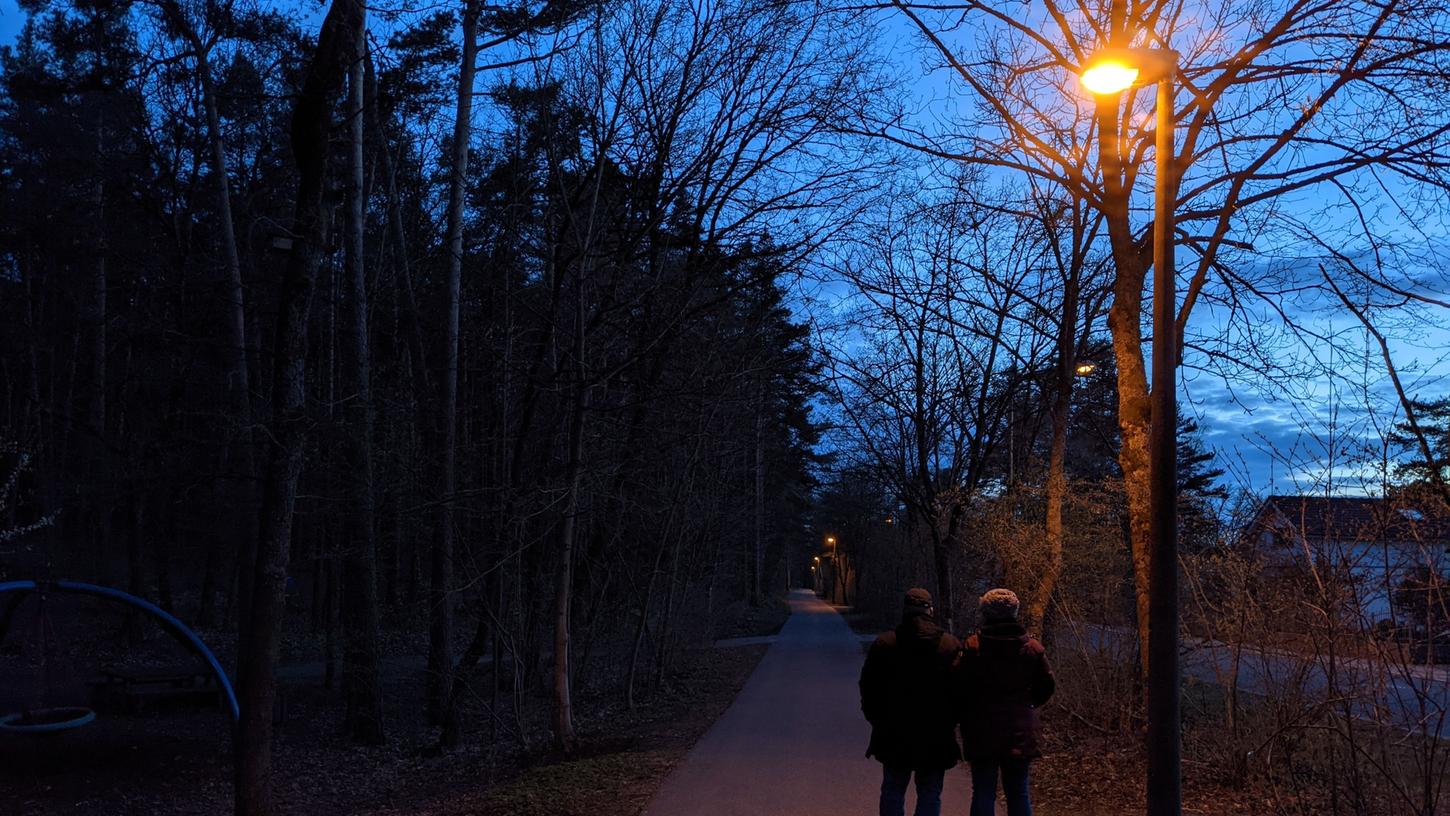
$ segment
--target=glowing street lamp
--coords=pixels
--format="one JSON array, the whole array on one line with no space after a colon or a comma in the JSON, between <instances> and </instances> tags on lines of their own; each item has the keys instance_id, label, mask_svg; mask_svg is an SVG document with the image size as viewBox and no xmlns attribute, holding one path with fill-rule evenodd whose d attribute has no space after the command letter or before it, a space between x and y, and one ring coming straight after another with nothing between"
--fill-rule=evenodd
<instances>
[{"instance_id":1,"label":"glowing street lamp","mask_svg":"<svg viewBox=\"0 0 1450 816\"><path fill-rule=\"evenodd\" d=\"M1177 364L1176 307L1174 260L1174 207L1176 195L1173 99L1179 54L1169 49L1115 48L1098 51L1081 70L1081 84L1096 95L1111 95L1136 86L1157 83L1155 211L1153 237L1153 321L1150 456L1151 546L1149 592L1147 813L1151 816L1178 816L1181 812L1180 678L1178 620L1175 369Z\"/></svg>"},{"instance_id":2,"label":"glowing street lamp","mask_svg":"<svg viewBox=\"0 0 1450 816\"><path fill-rule=\"evenodd\" d=\"M1135 84L1140 72L1139 68L1116 61L1102 61L1084 68L1080 81L1090 91L1096 94L1107 94L1119 92Z\"/></svg>"},{"instance_id":3,"label":"glowing street lamp","mask_svg":"<svg viewBox=\"0 0 1450 816\"><path fill-rule=\"evenodd\" d=\"M1083 377L1089 376L1096 371L1096 364L1089 362L1083 362L1077 364L1075 367L1075 372L1078 376Z\"/></svg>"},{"instance_id":4,"label":"glowing street lamp","mask_svg":"<svg viewBox=\"0 0 1450 816\"><path fill-rule=\"evenodd\" d=\"M838 584L841 584L843 588L842 596L844 597L844 579L842 575L841 565L838 556L835 536L826 536L825 541L831 548L831 552L829 556L831 567L830 578L832 585L830 596L833 603L835 599L834 587Z\"/></svg>"},{"instance_id":5,"label":"glowing street lamp","mask_svg":"<svg viewBox=\"0 0 1450 816\"><path fill-rule=\"evenodd\" d=\"M1145 48L1105 48L1094 53L1084 66L1080 74L1080 81L1087 90L1098 95L1110 95L1134 87L1165 81L1172 83L1176 78L1178 58L1177 52L1167 49Z\"/></svg>"}]
</instances>

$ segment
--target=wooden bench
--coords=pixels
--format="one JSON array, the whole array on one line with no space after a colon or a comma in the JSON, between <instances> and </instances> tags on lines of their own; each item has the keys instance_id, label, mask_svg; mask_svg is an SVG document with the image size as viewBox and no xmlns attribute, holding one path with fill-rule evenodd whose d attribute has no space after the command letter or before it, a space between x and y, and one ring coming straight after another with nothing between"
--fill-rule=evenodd
<instances>
[{"instance_id":1,"label":"wooden bench","mask_svg":"<svg viewBox=\"0 0 1450 816\"><path fill-rule=\"evenodd\" d=\"M89 681L93 706L98 709L120 710L129 713L141 713L149 707L177 704L208 706L220 705L221 692L214 675L208 671L187 667L176 668L124 669L105 668L95 678Z\"/></svg>"}]
</instances>

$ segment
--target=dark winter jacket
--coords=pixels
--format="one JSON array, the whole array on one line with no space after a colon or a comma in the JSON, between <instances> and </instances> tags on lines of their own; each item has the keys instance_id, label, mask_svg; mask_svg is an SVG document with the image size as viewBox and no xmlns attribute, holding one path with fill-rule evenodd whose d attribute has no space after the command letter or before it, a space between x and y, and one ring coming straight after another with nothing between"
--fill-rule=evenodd
<instances>
[{"instance_id":1,"label":"dark winter jacket","mask_svg":"<svg viewBox=\"0 0 1450 816\"><path fill-rule=\"evenodd\" d=\"M1040 728L1037 709L1049 699L1055 690L1055 681L1042 646L1016 621L988 623L969 639L954 675L964 757L969 760L996 760L1040 757Z\"/></svg>"},{"instance_id":2,"label":"dark winter jacket","mask_svg":"<svg viewBox=\"0 0 1450 816\"><path fill-rule=\"evenodd\" d=\"M867 754L888 766L915 769L945 769L954 766L961 757L955 735L951 687L953 666L960 652L960 642L924 614L906 616L896 630L879 635L869 650L859 681L862 712L873 727Z\"/></svg>"}]
</instances>

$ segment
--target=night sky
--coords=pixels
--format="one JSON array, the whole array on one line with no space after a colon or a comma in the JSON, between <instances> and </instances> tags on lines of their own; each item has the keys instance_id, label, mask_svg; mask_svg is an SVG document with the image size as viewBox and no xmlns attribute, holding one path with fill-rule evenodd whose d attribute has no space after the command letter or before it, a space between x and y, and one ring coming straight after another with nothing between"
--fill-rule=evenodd
<instances>
[{"instance_id":1,"label":"night sky","mask_svg":"<svg viewBox=\"0 0 1450 816\"><path fill-rule=\"evenodd\" d=\"M1344 372L1349 383L1316 378L1295 382L1292 389L1230 381L1193 368L1197 362L1189 351L1181 382L1180 411L1198 417L1205 439L1218 453L1230 487L1257 493L1331 492L1348 495L1375 493L1376 469L1372 464L1350 462L1378 449L1381 430L1402 419L1377 349L1361 328L1344 314L1328 313L1321 302L1285 303L1286 309L1308 325L1338 336L1340 345L1332 354L1335 369ZM1450 329L1421 325L1389 340L1409 393L1429 399L1445 394L1450 373ZM13 42L25 19L15 0L0 0L0 45ZM950 89L932 74L916 84L926 110L950 103ZM1222 329L1218 316L1200 304L1190 324L1190 334L1207 335ZM834 286L819 286L801 305L802 310L832 308ZM1430 225L1425 231L1448 242L1444 225ZM1317 274L1313 255L1302 260L1307 275ZM904 59L915 59L914 52L898 45L890 47ZM1433 245L1424 251L1431 256L1438 253ZM1285 354L1303 354L1302 348Z\"/></svg>"}]
</instances>

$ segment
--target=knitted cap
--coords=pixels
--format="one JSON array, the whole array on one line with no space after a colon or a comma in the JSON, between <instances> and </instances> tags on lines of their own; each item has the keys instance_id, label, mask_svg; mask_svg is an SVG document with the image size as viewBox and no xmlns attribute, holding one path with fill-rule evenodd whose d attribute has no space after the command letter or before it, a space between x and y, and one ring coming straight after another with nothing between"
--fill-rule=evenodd
<instances>
[{"instance_id":1,"label":"knitted cap","mask_svg":"<svg viewBox=\"0 0 1450 816\"><path fill-rule=\"evenodd\" d=\"M904 607L929 607L933 605L932 597L928 590L921 588L911 588L906 594L903 603Z\"/></svg>"},{"instance_id":2,"label":"knitted cap","mask_svg":"<svg viewBox=\"0 0 1450 816\"><path fill-rule=\"evenodd\" d=\"M995 588L990 590L981 597L979 610L981 617L985 620L1013 620L1017 619L1020 603L1018 597L1010 590L1003 588Z\"/></svg>"}]
</instances>

